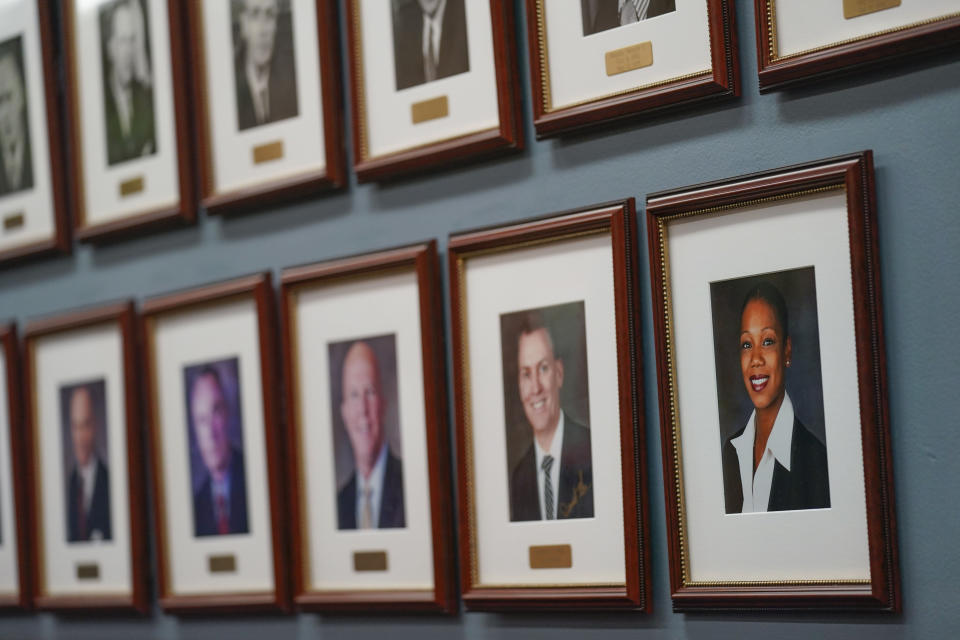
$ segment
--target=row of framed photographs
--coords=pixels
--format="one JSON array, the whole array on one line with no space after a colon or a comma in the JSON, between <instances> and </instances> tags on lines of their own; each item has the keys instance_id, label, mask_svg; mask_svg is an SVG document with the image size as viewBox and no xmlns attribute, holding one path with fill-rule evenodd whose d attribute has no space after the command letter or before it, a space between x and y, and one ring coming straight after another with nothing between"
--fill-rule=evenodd
<instances>
[{"instance_id":1,"label":"row of framed photographs","mask_svg":"<svg viewBox=\"0 0 960 640\"><path fill-rule=\"evenodd\" d=\"M0 261L69 250L68 199L77 238L102 241L196 219L195 175L199 175L199 201L211 212L262 205L346 184L336 0L223 0L185 3L166 0L65 0L59 5L65 39L61 60L65 68L69 159L63 155L51 3L34 0L11 0L0 9ZM377 180L523 146L514 26L515 4L506 0L468 3L463 0L346 0L354 166L360 180ZM538 137L551 136L682 103L739 94L739 70L732 0L526 0L535 128ZM960 16L953 0L859 0L798 2L755 0L760 86L766 90L862 64L952 44L960 38Z\"/></svg>"},{"instance_id":2,"label":"row of framed photographs","mask_svg":"<svg viewBox=\"0 0 960 640\"><path fill-rule=\"evenodd\" d=\"M273 288L266 274L146 300L137 316L132 302L35 321L24 331L22 377L18 370L18 341L12 327L2 331L4 383L0 444L0 589L7 601L54 609L146 608L145 447L150 453L159 605L172 612L256 609L455 611L454 519L459 540L460 592L469 609L650 608L651 581L639 299L638 237L633 199L450 236L448 248L456 434L457 513L451 499L442 299L436 241L284 270L279 287L281 330L276 332ZM872 152L866 152L647 196L647 218L672 597L676 610L850 608L898 611L900 603ZM141 445L141 379L149 436Z\"/></svg>"}]
</instances>

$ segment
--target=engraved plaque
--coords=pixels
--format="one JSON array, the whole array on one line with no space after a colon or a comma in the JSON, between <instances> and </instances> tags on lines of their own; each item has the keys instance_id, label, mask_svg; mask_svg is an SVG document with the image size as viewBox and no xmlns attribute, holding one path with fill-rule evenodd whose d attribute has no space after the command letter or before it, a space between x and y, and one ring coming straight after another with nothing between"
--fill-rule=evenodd
<instances>
[{"instance_id":1,"label":"engraved plaque","mask_svg":"<svg viewBox=\"0 0 960 640\"><path fill-rule=\"evenodd\" d=\"M17 212L4 216L3 221L3 229L6 231L17 229L25 225L25 217L23 212Z\"/></svg>"},{"instance_id":2,"label":"engraved plaque","mask_svg":"<svg viewBox=\"0 0 960 640\"><path fill-rule=\"evenodd\" d=\"M561 545L553 545L529 546L529 561L531 569L545 569L572 568L572 550L571 545L567 544Z\"/></svg>"},{"instance_id":3,"label":"engraved plaque","mask_svg":"<svg viewBox=\"0 0 960 640\"><path fill-rule=\"evenodd\" d=\"M388 566L387 555L386 551L369 551L359 552L354 552L354 570L358 572L387 571Z\"/></svg>"},{"instance_id":4,"label":"engraved plaque","mask_svg":"<svg viewBox=\"0 0 960 640\"><path fill-rule=\"evenodd\" d=\"M119 187L120 197L126 197L143 191L145 187L145 180L143 176L139 176L134 178L126 180L120 183Z\"/></svg>"},{"instance_id":5,"label":"engraved plaque","mask_svg":"<svg viewBox=\"0 0 960 640\"><path fill-rule=\"evenodd\" d=\"M606 75L610 76L653 65L652 42L647 41L605 53Z\"/></svg>"},{"instance_id":6,"label":"engraved plaque","mask_svg":"<svg viewBox=\"0 0 960 640\"><path fill-rule=\"evenodd\" d=\"M100 576L99 571L99 565L95 563L88 563L84 564L76 564L76 575L78 580L99 580Z\"/></svg>"},{"instance_id":7,"label":"engraved plaque","mask_svg":"<svg viewBox=\"0 0 960 640\"><path fill-rule=\"evenodd\" d=\"M225 555L209 556L208 561L210 573L232 573L236 572L236 557L232 554L227 554Z\"/></svg>"},{"instance_id":8,"label":"engraved plaque","mask_svg":"<svg viewBox=\"0 0 960 640\"><path fill-rule=\"evenodd\" d=\"M448 97L446 95L415 103L411 106L412 116L412 122L416 124L427 121L445 117L449 115L449 106Z\"/></svg>"},{"instance_id":9,"label":"engraved plaque","mask_svg":"<svg viewBox=\"0 0 960 640\"><path fill-rule=\"evenodd\" d=\"M850 19L896 7L901 5L901 0L843 0L844 18Z\"/></svg>"},{"instance_id":10,"label":"engraved plaque","mask_svg":"<svg viewBox=\"0 0 960 640\"><path fill-rule=\"evenodd\" d=\"M254 164L259 164L280 159L284 157L283 140L278 140L273 142L260 145L253 148L253 160Z\"/></svg>"}]
</instances>

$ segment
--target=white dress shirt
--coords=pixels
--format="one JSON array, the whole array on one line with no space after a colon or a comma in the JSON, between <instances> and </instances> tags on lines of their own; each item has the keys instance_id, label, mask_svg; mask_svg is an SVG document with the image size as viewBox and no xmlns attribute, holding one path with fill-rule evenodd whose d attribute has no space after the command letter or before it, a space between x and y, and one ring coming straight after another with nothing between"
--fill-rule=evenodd
<instances>
[{"instance_id":1,"label":"white dress shirt","mask_svg":"<svg viewBox=\"0 0 960 640\"><path fill-rule=\"evenodd\" d=\"M380 508L388 449L387 443L385 441L368 478L364 478L358 469L355 473L357 479L356 512L355 510L357 527L360 528L364 506L364 493L369 487L372 510L372 519L371 526L378 529Z\"/></svg>"},{"instance_id":2,"label":"white dress shirt","mask_svg":"<svg viewBox=\"0 0 960 640\"><path fill-rule=\"evenodd\" d=\"M10 190L18 189L22 180L24 157L24 141L22 135L21 139L12 143L4 142L2 150L4 167L6 171L6 177Z\"/></svg>"},{"instance_id":3,"label":"white dress shirt","mask_svg":"<svg viewBox=\"0 0 960 640\"><path fill-rule=\"evenodd\" d=\"M556 519L558 508L558 493L560 469L560 458L564 429L564 415L561 410L558 422L549 451L544 451L535 437L534 439L539 501L541 519L546 519L546 513L544 500L545 473L542 467L543 458L548 454L553 457L554 461L551 466L550 472L551 476L551 486L554 498L553 511L553 518Z\"/></svg>"},{"instance_id":4,"label":"white dress shirt","mask_svg":"<svg viewBox=\"0 0 960 640\"><path fill-rule=\"evenodd\" d=\"M89 462L84 466L77 466L78 475L82 484L82 489L83 509L84 513L89 513L91 503L95 487L97 462L96 456L91 456Z\"/></svg>"},{"instance_id":5,"label":"white dress shirt","mask_svg":"<svg viewBox=\"0 0 960 640\"><path fill-rule=\"evenodd\" d=\"M766 512L768 508L775 462L778 462L789 472L794 418L794 410L789 395L785 393L784 397L758 466L753 473L755 435L756 431L756 411L752 411L743 434L730 441L737 453L739 464L743 497L742 513L757 512Z\"/></svg>"},{"instance_id":6,"label":"white dress shirt","mask_svg":"<svg viewBox=\"0 0 960 640\"><path fill-rule=\"evenodd\" d=\"M436 54L437 58L433 60L435 66L439 62L438 58L440 54L440 44L442 29L442 22L446 4L446 0L441 0L432 17L423 11L423 23L422 52L425 60L431 55L431 51Z\"/></svg>"},{"instance_id":7,"label":"white dress shirt","mask_svg":"<svg viewBox=\"0 0 960 640\"><path fill-rule=\"evenodd\" d=\"M253 64L248 61L246 65L246 75L249 89L254 107L256 119L258 123L264 123L269 117L269 101L268 94L270 74L270 70L269 65L263 74L258 74Z\"/></svg>"},{"instance_id":8,"label":"white dress shirt","mask_svg":"<svg viewBox=\"0 0 960 640\"><path fill-rule=\"evenodd\" d=\"M130 128L132 119L132 97L130 87L124 88L116 81L115 77L111 76L111 92L117 110L119 121L123 135L128 136L130 132Z\"/></svg>"}]
</instances>

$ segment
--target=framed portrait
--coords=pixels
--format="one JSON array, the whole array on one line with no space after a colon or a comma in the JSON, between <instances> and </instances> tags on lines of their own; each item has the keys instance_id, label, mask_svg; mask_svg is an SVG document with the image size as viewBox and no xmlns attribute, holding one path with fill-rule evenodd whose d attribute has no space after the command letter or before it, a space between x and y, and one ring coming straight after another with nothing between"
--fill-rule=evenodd
<instances>
[{"instance_id":1,"label":"framed portrait","mask_svg":"<svg viewBox=\"0 0 960 640\"><path fill-rule=\"evenodd\" d=\"M526 0L528 37L536 137L543 138L692 101L729 96L739 96L739 70L734 2L725 0Z\"/></svg>"},{"instance_id":2,"label":"framed portrait","mask_svg":"<svg viewBox=\"0 0 960 640\"><path fill-rule=\"evenodd\" d=\"M960 9L954 0L754 0L759 70L759 84L761 92L828 75L899 58L956 46L960 41Z\"/></svg>"},{"instance_id":3,"label":"framed portrait","mask_svg":"<svg viewBox=\"0 0 960 640\"><path fill-rule=\"evenodd\" d=\"M650 610L650 584L641 362L638 324L636 226L632 198L505 226L452 235L449 248L456 406L461 582L466 607L473 610L576 608Z\"/></svg>"},{"instance_id":4,"label":"framed portrait","mask_svg":"<svg viewBox=\"0 0 960 640\"><path fill-rule=\"evenodd\" d=\"M649 195L647 205L671 587L674 609L854 609L900 611L900 592L886 380L872 151Z\"/></svg>"},{"instance_id":5,"label":"framed portrait","mask_svg":"<svg viewBox=\"0 0 960 640\"><path fill-rule=\"evenodd\" d=\"M182 4L166 0L98 0L91 2L71 0L63 4L68 98L68 124L71 141L71 195L76 235L80 240L101 241L195 220L194 186Z\"/></svg>"},{"instance_id":6,"label":"framed portrait","mask_svg":"<svg viewBox=\"0 0 960 640\"><path fill-rule=\"evenodd\" d=\"M179 613L233 610L276 611L285 610L288 598L285 517L279 465L282 442L277 416L277 384L274 355L273 293L268 273L151 299L143 304L143 337L146 351L147 389L154 478L154 517L158 554L158 598L164 610Z\"/></svg>"},{"instance_id":7,"label":"framed portrait","mask_svg":"<svg viewBox=\"0 0 960 640\"><path fill-rule=\"evenodd\" d=\"M292 445L287 484L292 506L295 601L301 609L340 611L386 610L454 613L457 607L453 554L449 453L444 384L442 321L436 241L290 269L283 274L283 332L288 380L287 394L288 440Z\"/></svg>"},{"instance_id":8,"label":"framed portrait","mask_svg":"<svg viewBox=\"0 0 960 640\"><path fill-rule=\"evenodd\" d=\"M354 168L360 181L371 181L438 167L497 152L523 148L519 87L517 82L513 3L505 0L471 2L463 0L347 0L347 13L354 153Z\"/></svg>"},{"instance_id":9,"label":"framed portrait","mask_svg":"<svg viewBox=\"0 0 960 640\"><path fill-rule=\"evenodd\" d=\"M24 463L20 374L19 365L19 344L15 326L11 324L0 325L0 609L22 609L29 606L31 596L30 583L30 566L27 559L28 513L24 501L26 486L26 471Z\"/></svg>"},{"instance_id":10,"label":"framed portrait","mask_svg":"<svg viewBox=\"0 0 960 640\"><path fill-rule=\"evenodd\" d=\"M70 250L58 103L57 74L53 59L54 40L49 3L36 0L17 0L4 3L0 10L0 93L3 97L0 107L0 262L8 262Z\"/></svg>"},{"instance_id":11,"label":"framed portrait","mask_svg":"<svg viewBox=\"0 0 960 640\"><path fill-rule=\"evenodd\" d=\"M27 505L31 516L34 604L43 609L83 611L108 609L147 612L147 554L137 355L136 321L132 301L38 320L27 326L24 334L26 415L29 453L26 458L32 485Z\"/></svg>"},{"instance_id":12,"label":"framed portrait","mask_svg":"<svg viewBox=\"0 0 960 640\"><path fill-rule=\"evenodd\" d=\"M187 4L191 28L192 58L197 62L194 79L198 107L198 137L202 203L210 212L227 212L303 196L346 184L343 141L337 3L329 0L217 0L213 2L191 2Z\"/></svg>"}]
</instances>

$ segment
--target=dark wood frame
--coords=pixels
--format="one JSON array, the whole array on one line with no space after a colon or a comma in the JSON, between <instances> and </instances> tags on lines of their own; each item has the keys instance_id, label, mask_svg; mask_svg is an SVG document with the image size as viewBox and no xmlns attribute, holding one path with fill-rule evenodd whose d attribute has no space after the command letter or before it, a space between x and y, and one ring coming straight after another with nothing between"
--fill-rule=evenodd
<instances>
[{"instance_id":1,"label":"dark wood frame","mask_svg":"<svg viewBox=\"0 0 960 640\"><path fill-rule=\"evenodd\" d=\"M548 65L545 41L544 0L526 0L527 28L534 121L537 138L541 139L641 115L685 103L724 97L738 97L740 93L738 49L734 1L730 0L707 0L711 53L712 72L706 74L664 82L609 96L603 96L576 105L554 109L550 108Z\"/></svg>"},{"instance_id":2,"label":"dark wood frame","mask_svg":"<svg viewBox=\"0 0 960 640\"><path fill-rule=\"evenodd\" d=\"M367 135L365 97L363 85L363 45L360 33L360 17L356 0L346 0L347 36L351 85L351 113L353 128L354 169L360 182L374 181L456 165L475 159L513 150L522 150L524 144L520 92L516 70L517 60L514 27L514 6L510 0L490 0L494 59L498 100L499 126L436 142L418 145L399 151L378 156L370 156L366 144Z\"/></svg>"},{"instance_id":3,"label":"dark wood frame","mask_svg":"<svg viewBox=\"0 0 960 640\"><path fill-rule=\"evenodd\" d=\"M171 77L172 82L179 192L179 201L176 205L144 210L115 220L89 225L86 220L84 165L82 154L84 140L83 123L80 112L80 96L78 69L82 59L77 54L76 19L74 5L77 0L66 0L62 5L67 106L66 128L71 145L70 167L71 171L70 194L76 238L83 242L103 243L180 225L193 223L196 219L193 153L191 147L191 136L187 89L188 68L185 50L182 5L174 0L167 0L167 14L169 26ZM100 63L98 50L96 64Z\"/></svg>"},{"instance_id":4,"label":"dark wood frame","mask_svg":"<svg viewBox=\"0 0 960 640\"><path fill-rule=\"evenodd\" d=\"M900 611L900 587L890 437L875 194L872 151L864 152L648 195L647 218L658 376L660 383L659 401L671 588L675 611L734 609L855 609ZM736 208L832 189L845 189L847 202L856 343L871 581L870 585L823 581L702 584L691 583L686 580L682 488L680 484L679 435L674 432L673 391L675 383L669 301L664 298L669 289L663 264L666 259L666 223L672 219Z\"/></svg>"},{"instance_id":5,"label":"dark wood frame","mask_svg":"<svg viewBox=\"0 0 960 640\"><path fill-rule=\"evenodd\" d=\"M153 494L153 514L157 553L157 586L159 603L165 611L180 614L286 612L289 607L287 514L281 463L285 458L283 437L280 429L278 400L279 384L276 357L276 322L273 290L269 273L262 273L150 299L143 304L141 314L141 334L144 346L144 364L151 451ZM192 308L201 309L249 297L255 302L258 319L259 354L261 361L261 392L263 396L264 425L274 573L274 591L247 593L215 592L199 595L179 595L171 593L168 577L168 554L176 552L168 547L162 465L162 425L159 421L154 326L157 318L168 313L180 313Z\"/></svg>"},{"instance_id":6,"label":"dark wood frame","mask_svg":"<svg viewBox=\"0 0 960 640\"><path fill-rule=\"evenodd\" d=\"M634 198L562 212L551 216L451 236L448 250L453 338L455 395L456 399L459 512L459 537L463 599L468 609L486 611L588 608L593 609L637 609L647 612L651 610L651 582L644 423L644 410L638 281L637 233ZM619 587L483 587L475 584L474 531L474 497L471 490L472 448L468 431L467 355L466 322L467 295L463 279L465 261L476 255L509 251L584 236L590 234L610 234L613 265L619 393L626 585Z\"/></svg>"},{"instance_id":7,"label":"dark wood frame","mask_svg":"<svg viewBox=\"0 0 960 640\"><path fill-rule=\"evenodd\" d=\"M288 462L287 486L291 502L293 540L294 600L301 610L343 612L414 612L456 613L457 599L451 523L453 518L450 489L450 452L447 416L440 279L436 240L420 244L355 256L285 270L282 279L282 335L287 381L287 440L292 444L300 441L297 344L295 337L295 297L298 292L355 280L373 279L403 271L414 271L418 282L426 432L434 578L434 591L387 589L383 590L311 591L308 584L307 553L309 530L303 503L306 498L300 459L293 444Z\"/></svg>"},{"instance_id":8,"label":"dark wood frame","mask_svg":"<svg viewBox=\"0 0 960 640\"><path fill-rule=\"evenodd\" d=\"M192 102L200 106L195 126L196 132L195 141L200 182L201 204L212 214L228 214L248 211L254 208L300 199L345 186L346 176L340 59L337 0L316 0L317 27L324 140L323 152L326 159L324 170L301 173L271 181L221 192L215 190L214 179L213 150L208 123L210 114L207 96L203 17L198 0L190 0L187 4L187 18L189 26L189 59L194 61L196 66L192 76Z\"/></svg>"},{"instance_id":9,"label":"dark wood frame","mask_svg":"<svg viewBox=\"0 0 960 640\"><path fill-rule=\"evenodd\" d=\"M60 104L60 97L57 79L58 75L54 54L56 38L53 29L50 3L43 0L26 0L37 4L41 52L47 133L47 142L49 153L53 211L53 232L51 238L13 247L0 252L0 264L7 263L11 264L59 253L69 253L71 249L69 221L67 208L64 166L64 149L61 141Z\"/></svg>"},{"instance_id":10,"label":"dark wood frame","mask_svg":"<svg viewBox=\"0 0 960 640\"><path fill-rule=\"evenodd\" d=\"M759 86L762 93L798 83L885 62L956 46L960 41L960 13L956 13L951 17L848 41L781 58L773 51L776 45L775 24L775 0L754 0L757 50L759 69Z\"/></svg>"},{"instance_id":11,"label":"dark wood frame","mask_svg":"<svg viewBox=\"0 0 960 640\"><path fill-rule=\"evenodd\" d=\"M75 311L35 321L28 325L24 333L23 383L26 401L25 422L27 476L30 492L26 505L30 514L30 538L33 597L34 605L40 609L80 613L90 610L100 613L106 611L148 613L148 557L145 502L144 453L141 435L141 415L136 316L132 300L94 308ZM122 368L124 389L126 454L130 537L131 591L130 595L102 595L92 594L53 596L44 593L44 583L40 485L38 476L40 455L37 416L34 351L36 341L51 335L104 324L117 324L122 340Z\"/></svg>"},{"instance_id":12,"label":"dark wood frame","mask_svg":"<svg viewBox=\"0 0 960 640\"><path fill-rule=\"evenodd\" d=\"M0 596L0 610L19 609L26 609L30 607L32 594L31 585L30 542L29 513L26 502L28 491L28 479L24 461L23 422L20 369L20 347L15 324L0 325L0 346L3 350L6 372L6 387L0 390L7 395L12 479L13 512L16 522L14 527L17 543L19 590L16 596Z\"/></svg>"}]
</instances>

